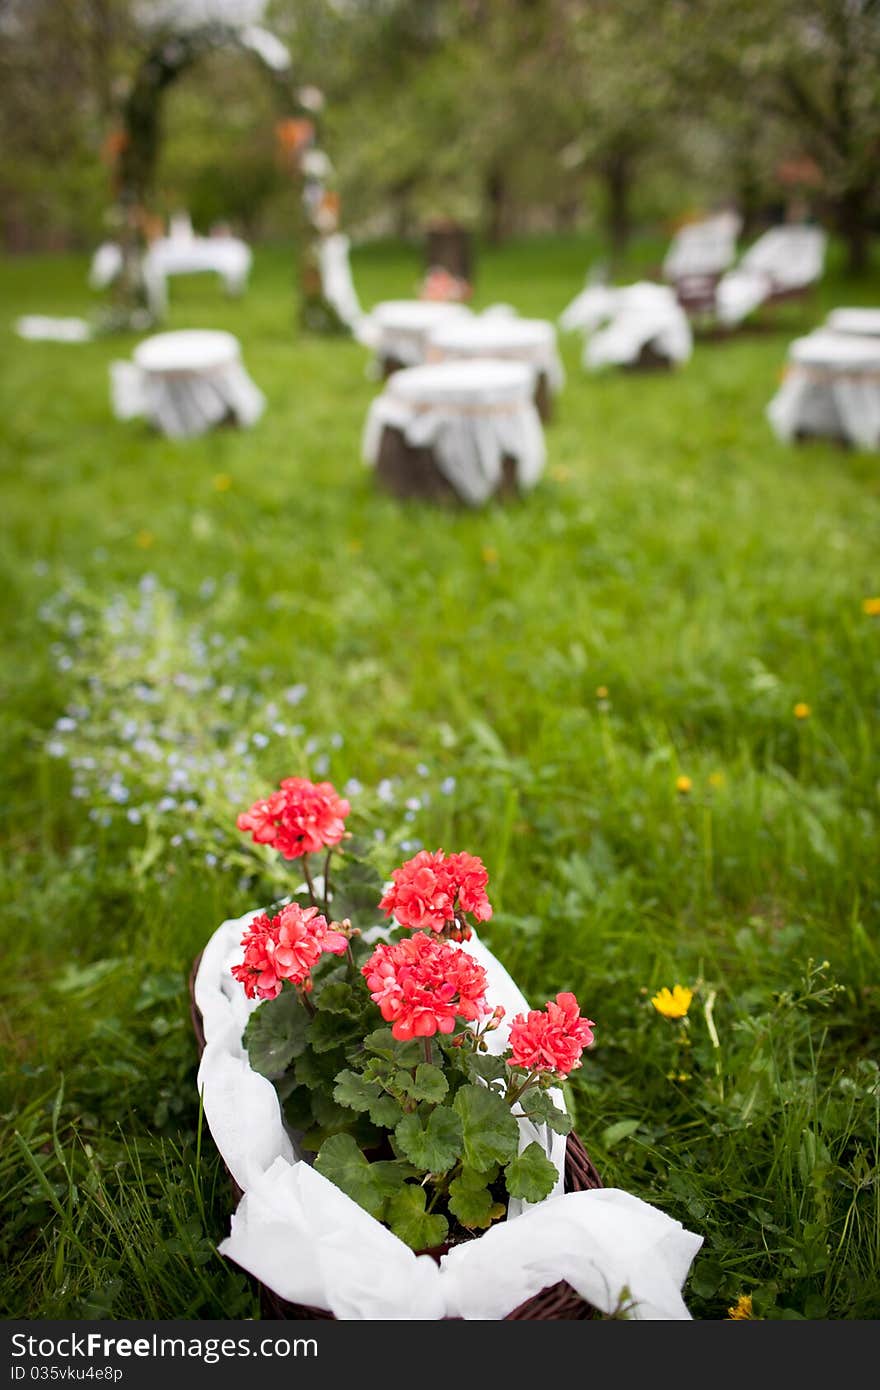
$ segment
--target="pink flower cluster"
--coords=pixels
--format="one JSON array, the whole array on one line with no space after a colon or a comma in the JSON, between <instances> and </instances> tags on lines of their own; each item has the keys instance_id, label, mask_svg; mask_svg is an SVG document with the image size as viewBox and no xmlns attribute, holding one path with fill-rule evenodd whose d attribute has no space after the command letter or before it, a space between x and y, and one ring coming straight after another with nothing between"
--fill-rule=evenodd
<instances>
[{"instance_id":1,"label":"pink flower cluster","mask_svg":"<svg viewBox=\"0 0 880 1390\"><path fill-rule=\"evenodd\" d=\"M293 777L282 780L279 790L265 799L261 799L237 817L237 829L251 832L254 841L259 844L272 844L285 859L293 859L338 844L344 836L344 820L350 810L350 802L339 797L331 782L315 784L304 778Z\"/></svg>"},{"instance_id":2,"label":"pink flower cluster","mask_svg":"<svg viewBox=\"0 0 880 1390\"><path fill-rule=\"evenodd\" d=\"M403 926L414 931L428 929L440 933L446 926L456 924L457 913L470 913L478 921L488 920L493 914L487 895L488 873L480 859L465 852L446 855L442 849L435 852L421 851L392 873L392 887L380 901L380 908ZM463 921L457 923L466 937L470 933Z\"/></svg>"},{"instance_id":3,"label":"pink flower cluster","mask_svg":"<svg viewBox=\"0 0 880 1390\"><path fill-rule=\"evenodd\" d=\"M283 981L287 979L307 992L312 988L310 973L323 953L344 954L348 945L348 937L338 923L328 924L314 906L303 910L296 904L289 904L274 918L263 913L253 919L241 941L245 949L243 962L231 968L234 978L241 982L248 998L273 999L280 993Z\"/></svg>"},{"instance_id":4,"label":"pink flower cluster","mask_svg":"<svg viewBox=\"0 0 880 1390\"><path fill-rule=\"evenodd\" d=\"M549 1000L545 1011L533 1010L515 1017L511 1025L509 1040L511 1047L510 1063L530 1071L552 1072L561 1077L581 1066L581 1052L594 1042L593 1021L581 1017L576 997L570 993L558 993L555 1002Z\"/></svg>"},{"instance_id":5,"label":"pink flower cluster","mask_svg":"<svg viewBox=\"0 0 880 1390\"><path fill-rule=\"evenodd\" d=\"M380 944L362 970L373 1000L379 1007L384 1020L391 1023L394 1037L401 1040L453 1033L457 1017L471 1022L491 1012L485 998L487 983L486 971L465 951L421 932L392 945Z\"/></svg>"}]
</instances>

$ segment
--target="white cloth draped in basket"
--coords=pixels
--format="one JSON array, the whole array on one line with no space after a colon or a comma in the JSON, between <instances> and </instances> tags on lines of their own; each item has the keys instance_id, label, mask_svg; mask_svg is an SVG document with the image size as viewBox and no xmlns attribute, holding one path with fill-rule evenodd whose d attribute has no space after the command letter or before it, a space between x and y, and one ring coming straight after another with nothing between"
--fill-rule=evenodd
<instances>
[{"instance_id":1,"label":"white cloth draped in basket","mask_svg":"<svg viewBox=\"0 0 880 1390\"><path fill-rule=\"evenodd\" d=\"M821 329L790 344L788 365L783 383L767 407L767 416L778 438L789 443L800 434L841 438L858 447L871 450L880 447L880 337L863 337Z\"/></svg>"},{"instance_id":2,"label":"white cloth draped in basket","mask_svg":"<svg viewBox=\"0 0 880 1390\"><path fill-rule=\"evenodd\" d=\"M261 417L266 399L249 376L241 360L238 341L233 335L220 331L186 330L149 337L135 349L132 362L118 361L111 363L111 397L115 416L125 420L144 415L159 431L174 438L195 437L231 416L241 426L251 426Z\"/></svg>"},{"instance_id":3,"label":"white cloth draped in basket","mask_svg":"<svg viewBox=\"0 0 880 1390\"><path fill-rule=\"evenodd\" d=\"M566 1194L560 1191L565 1141L554 1135L551 1156L560 1174L556 1192L540 1204L511 1206L507 1221L453 1250L437 1264L430 1256L419 1256L302 1159L285 1129L274 1086L250 1068L240 1036L255 1005L231 976L229 967L241 957L240 938L252 915L222 923L206 945L194 984L195 1001L201 1012L206 1043L197 1078L206 1119L222 1158L244 1193L220 1251L288 1301L324 1308L340 1319L393 1320L461 1317L474 1320L500 1319L533 1294L565 1277L594 1307L612 1314L624 1298L636 1319L689 1319L680 1290L703 1239L647 1203L617 1188ZM507 1022L529 1006L510 975L476 936L464 946L487 970L490 1001L505 1006ZM520 1147L546 1134L522 1119ZM506 1047L506 1027L488 1037L496 1052Z\"/></svg>"},{"instance_id":4,"label":"white cloth draped in basket","mask_svg":"<svg viewBox=\"0 0 880 1390\"><path fill-rule=\"evenodd\" d=\"M483 506L501 483L505 455L515 459L517 483L522 490L533 488L542 474L546 456L543 429L533 400L533 370L523 363L476 359L464 362L452 361L401 370L390 377L382 394L372 402L365 426L362 448L364 461L371 466L377 462L383 429L387 426L400 430L409 446L431 448L437 466L464 502L472 506Z\"/></svg>"}]
</instances>

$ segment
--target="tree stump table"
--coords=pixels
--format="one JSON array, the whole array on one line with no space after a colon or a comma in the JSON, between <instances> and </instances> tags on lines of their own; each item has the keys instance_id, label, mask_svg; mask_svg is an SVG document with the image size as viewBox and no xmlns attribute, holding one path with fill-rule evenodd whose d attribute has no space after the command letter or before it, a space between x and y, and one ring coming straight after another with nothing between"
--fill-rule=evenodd
<instances>
[{"instance_id":1,"label":"tree stump table","mask_svg":"<svg viewBox=\"0 0 880 1390\"><path fill-rule=\"evenodd\" d=\"M880 449L880 338L833 332L825 328L795 340L790 345L783 383L767 407L767 416L778 438L786 442L812 437L825 437L866 449Z\"/></svg>"},{"instance_id":2,"label":"tree stump table","mask_svg":"<svg viewBox=\"0 0 880 1390\"><path fill-rule=\"evenodd\" d=\"M226 421L242 426L254 425L265 407L265 398L248 374L242 361L238 340L230 333L219 331L185 330L154 335L136 346L131 362L119 361L111 363L111 387L114 412L121 420L143 416L160 432L173 438L197 436Z\"/></svg>"},{"instance_id":3,"label":"tree stump table","mask_svg":"<svg viewBox=\"0 0 880 1390\"><path fill-rule=\"evenodd\" d=\"M532 370L534 383L534 399L541 419L546 422L552 417L554 396L564 384L564 370L557 349L555 327L547 320L521 318L511 314L491 314L458 319L441 324L429 334L426 359L431 363L453 360L471 360L477 358L524 362Z\"/></svg>"},{"instance_id":4,"label":"tree stump table","mask_svg":"<svg viewBox=\"0 0 880 1390\"><path fill-rule=\"evenodd\" d=\"M375 306L370 315L376 360L381 375L386 378L396 371L425 363L428 339L431 332L442 324L457 319L468 319L473 316L467 307L455 302L416 300L386 300Z\"/></svg>"},{"instance_id":5,"label":"tree stump table","mask_svg":"<svg viewBox=\"0 0 880 1390\"><path fill-rule=\"evenodd\" d=\"M363 460L375 469L378 484L396 496L479 507L493 497L506 497L527 491L537 483L546 462L543 429L534 400L534 370L524 362L480 359L423 365L395 372L370 408L363 437Z\"/></svg>"}]
</instances>

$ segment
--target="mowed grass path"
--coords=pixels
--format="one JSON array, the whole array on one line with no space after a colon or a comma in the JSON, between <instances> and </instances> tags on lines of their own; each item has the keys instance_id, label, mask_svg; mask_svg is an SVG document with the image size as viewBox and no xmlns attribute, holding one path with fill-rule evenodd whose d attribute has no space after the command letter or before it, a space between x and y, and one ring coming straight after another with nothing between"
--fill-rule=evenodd
<instances>
[{"instance_id":1,"label":"mowed grass path","mask_svg":"<svg viewBox=\"0 0 880 1390\"><path fill-rule=\"evenodd\" d=\"M95 714L82 679L87 672L118 693L136 685L138 653L113 649L114 611L154 586L165 598L163 625L144 645L175 645L197 669L191 632L210 636L214 673L259 704L305 684L296 733L258 737L241 772L253 796L291 773L360 782L354 817L387 831L385 870L405 855L400 842L472 851L488 865L495 916L483 933L535 1005L570 988L596 1024L596 1045L570 1087L580 1132L607 1182L642 1195L706 1237L685 1294L696 1317L720 1318L745 1293L759 1317L871 1317L880 1314L878 1160L878 712L880 619L863 612L863 598L880 594L880 458L821 443L782 447L764 419L791 340L839 304L880 303L880 282L846 282L835 254L813 304L783 306L764 328L697 345L692 361L675 373L586 375L577 336L561 338L569 379L547 432L548 472L524 502L470 514L400 504L380 493L359 458L361 427L376 389L360 345L297 332L292 251L259 249L246 297L228 302L212 276L172 281L169 325L230 328L269 404L257 428L174 443L111 417L107 369L136 339L105 339L82 346L21 342L11 330L18 312L89 313L85 258L18 260L0 267L2 377L4 720L4 1079L0 1184L7 1194L0 1281L5 1316L258 1316L253 1287L213 1249L227 1229L232 1197L208 1134L200 1131L185 974L217 923L276 897L278 884L235 866L237 803L213 802L217 857L179 806L138 823L105 798L97 820L51 737L72 704L86 741ZM580 288L596 248L572 239L523 242L479 254L477 307L500 301L553 319ZM363 304L413 294L421 268L414 250L380 245L355 252L354 273ZM687 1025L660 1018L649 996L676 981L696 988ZM174 717L197 728L212 697L184 685ZM76 610L62 661L48 614ZM659 260L663 248L645 243L632 252L632 279ZM383 779L400 779L393 803L375 794ZM218 761L236 763L234 729ZM96 761L116 755L95 733Z\"/></svg>"}]
</instances>

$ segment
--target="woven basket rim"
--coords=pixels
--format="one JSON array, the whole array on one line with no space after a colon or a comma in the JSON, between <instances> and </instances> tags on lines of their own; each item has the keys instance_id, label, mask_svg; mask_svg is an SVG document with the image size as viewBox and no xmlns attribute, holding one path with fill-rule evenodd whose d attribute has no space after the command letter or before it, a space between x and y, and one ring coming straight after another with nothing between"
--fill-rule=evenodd
<instances>
[{"instance_id":1,"label":"woven basket rim","mask_svg":"<svg viewBox=\"0 0 880 1390\"><path fill-rule=\"evenodd\" d=\"M505 1316L504 1320L585 1320L600 1316L566 1281L562 1280L538 1292ZM567 1138L565 1168L565 1192L594 1190L602 1187L601 1179L580 1137L572 1129ZM287 1302L261 1281L255 1280L259 1290L263 1317L272 1320L336 1320L329 1310ZM202 951L193 960L188 981L191 1019L200 1059L206 1045L202 1016L195 999L195 979L202 957ZM231 1186L237 1202L243 1196L243 1192L227 1168ZM431 1255L439 1263L444 1246L416 1253Z\"/></svg>"}]
</instances>

